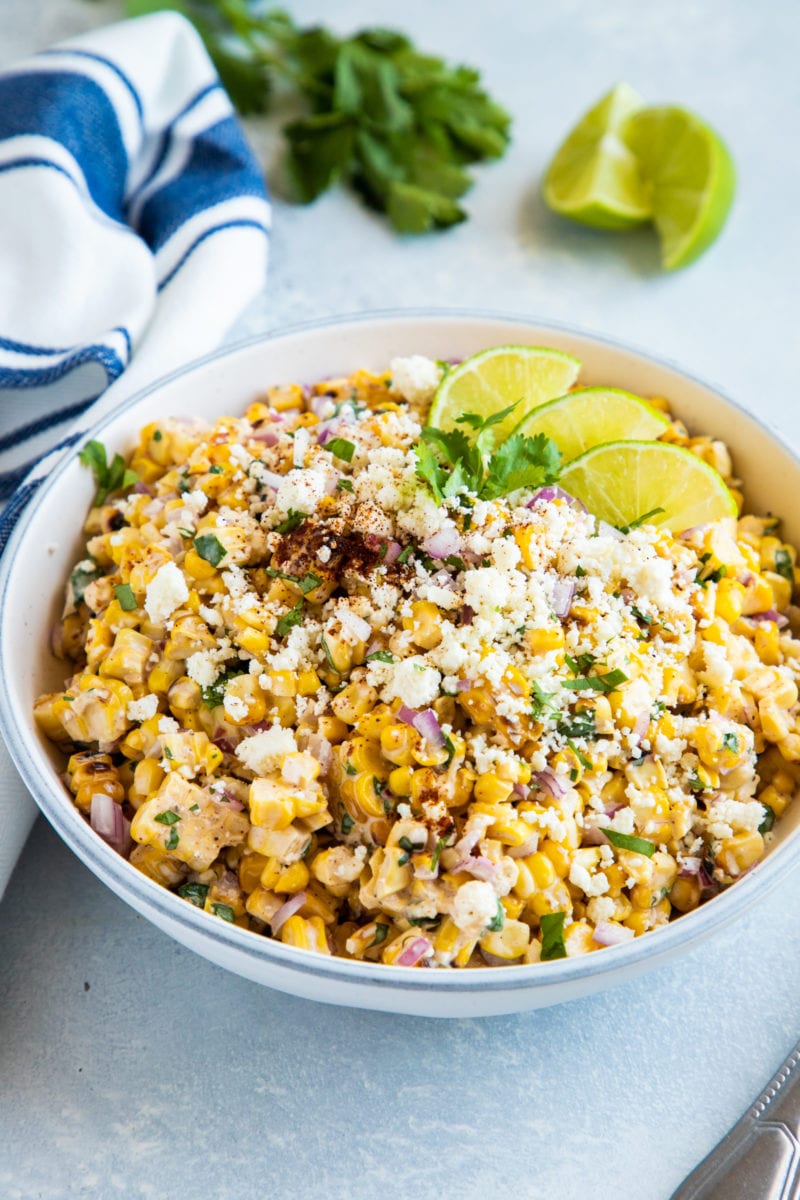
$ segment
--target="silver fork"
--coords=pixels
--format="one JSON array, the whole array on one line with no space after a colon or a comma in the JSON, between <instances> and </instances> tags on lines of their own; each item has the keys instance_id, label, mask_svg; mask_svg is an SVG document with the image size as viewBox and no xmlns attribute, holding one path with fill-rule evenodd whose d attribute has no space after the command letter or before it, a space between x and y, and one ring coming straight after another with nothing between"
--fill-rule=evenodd
<instances>
[{"instance_id":1,"label":"silver fork","mask_svg":"<svg viewBox=\"0 0 800 1200\"><path fill-rule=\"evenodd\" d=\"M800 1200L800 1042L749 1110L672 1195L671 1200Z\"/></svg>"}]
</instances>

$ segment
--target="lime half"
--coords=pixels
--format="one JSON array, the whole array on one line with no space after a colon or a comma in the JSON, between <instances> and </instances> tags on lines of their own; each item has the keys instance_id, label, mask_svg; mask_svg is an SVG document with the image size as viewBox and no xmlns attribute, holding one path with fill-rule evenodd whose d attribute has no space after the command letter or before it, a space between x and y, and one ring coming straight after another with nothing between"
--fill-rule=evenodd
<instances>
[{"instance_id":1,"label":"lime half","mask_svg":"<svg viewBox=\"0 0 800 1200\"><path fill-rule=\"evenodd\" d=\"M519 423L521 417L540 405L567 391L577 378L582 363L568 354L549 348L511 345L491 348L474 355L447 372L436 393L428 418L428 424L441 429L450 429L464 413L474 413L486 418L513 404L518 406L495 428L495 440L499 441Z\"/></svg>"},{"instance_id":2,"label":"lime half","mask_svg":"<svg viewBox=\"0 0 800 1200\"><path fill-rule=\"evenodd\" d=\"M620 231L642 223L652 216L649 190L641 176L636 156L623 138L623 132L628 119L643 106L643 100L628 84L620 83L590 110L567 136L549 166L544 183L544 200L555 212L584 224Z\"/></svg>"},{"instance_id":3,"label":"lime half","mask_svg":"<svg viewBox=\"0 0 800 1200\"><path fill-rule=\"evenodd\" d=\"M663 526L674 532L738 515L735 499L719 474L690 451L672 444L653 441L618 441L595 446L570 463L561 474L559 485L584 503L595 516L620 529L639 523Z\"/></svg>"},{"instance_id":4,"label":"lime half","mask_svg":"<svg viewBox=\"0 0 800 1200\"><path fill-rule=\"evenodd\" d=\"M726 220L735 192L735 172L729 152L718 135L695 115L679 107L663 106L644 109L632 115L625 128L625 141L638 160L642 175L651 190L653 218L661 240L662 261L665 268L674 269L686 266L700 256L718 236Z\"/></svg>"},{"instance_id":5,"label":"lime half","mask_svg":"<svg viewBox=\"0 0 800 1200\"><path fill-rule=\"evenodd\" d=\"M563 461L568 462L594 446L622 439L650 440L658 438L669 425L668 419L640 397L620 389L596 387L578 390L547 403L536 409L520 422L515 431L531 436L541 433L554 440L561 452Z\"/></svg>"}]
</instances>

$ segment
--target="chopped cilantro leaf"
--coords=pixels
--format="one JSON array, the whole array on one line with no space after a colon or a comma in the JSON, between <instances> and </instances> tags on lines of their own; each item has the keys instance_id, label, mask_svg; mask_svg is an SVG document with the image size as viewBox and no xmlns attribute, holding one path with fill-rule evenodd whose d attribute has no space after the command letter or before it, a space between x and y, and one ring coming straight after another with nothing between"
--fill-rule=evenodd
<instances>
[{"instance_id":1,"label":"chopped cilantro leaf","mask_svg":"<svg viewBox=\"0 0 800 1200\"><path fill-rule=\"evenodd\" d=\"M393 655L388 650L378 650L366 656L365 662L378 661L386 663L394 663L395 660Z\"/></svg>"},{"instance_id":2,"label":"chopped cilantro leaf","mask_svg":"<svg viewBox=\"0 0 800 1200\"><path fill-rule=\"evenodd\" d=\"M611 844L621 849L639 853L648 857L652 857L656 848L652 841L636 836L621 833L609 828L601 828L601 832L607 836Z\"/></svg>"},{"instance_id":3,"label":"chopped cilantro leaf","mask_svg":"<svg viewBox=\"0 0 800 1200\"><path fill-rule=\"evenodd\" d=\"M209 889L209 885L198 883L185 883L178 888L178 895L187 900L195 906L199 908L204 908Z\"/></svg>"},{"instance_id":4,"label":"chopped cilantro leaf","mask_svg":"<svg viewBox=\"0 0 800 1200\"><path fill-rule=\"evenodd\" d=\"M579 676L585 674L597 661L595 656L590 653L583 653L575 657L569 655L565 655L565 662L574 675Z\"/></svg>"},{"instance_id":5,"label":"chopped cilantro leaf","mask_svg":"<svg viewBox=\"0 0 800 1200\"><path fill-rule=\"evenodd\" d=\"M439 838L432 856L430 868L433 874L437 871L441 854L445 844L445 838Z\"/></svg>"},{"instance_id":6,"label":"chopped cilantro leaf","mask_svg":"<svg viewBox=\"0 0 800 1200\"><path fill-rule=\"evenodd\" d=\"M209 473L217 475L223 473L223 467L218 464L213 464L209 469Z\"/></svg>"},{"instance_id":7,"label":"chopped cilantro leaf","mask_svg":"<svg viewBox=\"0 0 800 1200\"><path fill-rule=\"evenodd\" d=\"M644 513L631 522L626 525L617 527L622 534L627 534L645 524L653 517L666 511L661 507L657 507Z\"/></svg>"},{"instance_id":8,"label":"chopped cilantro leaf","mask_svg":"<svg viewBox=\"0 0 800 1200\"><path fill-rule=\"evenodd\" d=\"M347 836L352 830L355 823L353 819L346 811L341 818L341 825L342 835Z\"/></svg>"},{"instance_id":9,"label":"chopped cilantro leaf","mask_svg":"<svg viewBox=\"0 0 800 1200\"><path fill-rule=\"evenodd\" d=\"M494 449L492 427L502 421L517 405L512 406L485 419L470 412L457 419L459 423L469 425L475 436L473 441L460 429L445 431L428 426L423 429L421 439L414 451L417 460L416 475L428 485L437 502L464 492L473 493L485 500L495 499L521 488L535 488L554 481L559 473L561 458L557 445L541 433L532 438L514 433Z\"/></svg>"},{"instance_id":10,"label":"chopped cilantro leaf","mask_svg":"<svg viewBox=\"0 0 800 1200\"><path fill-rule=\"evenodd\" d=\"M538 681L532 679L531 684L531 689L533 694L532 705L532 714L535 719L539 719L545 716L549 713L556 711L551 702L556 693L554 692L549 693L544 691Z\"/></svg>"},{"instance_id":11,"label":"chopped cilantro leaf","mask_svg":"<svg viewBox=\"0 0 800 1200\"><path fill-rule=\"evenodd\" d=\"M163 435L160 429L156 429L153 434L153 441L158 442L162 441Z\"/></svg>"},{"instance_id":12,"label":"chopped cilantro leaf","mask_svg":"<svg viewBox=\"0 0 800 1200\"><path fill-rule=\"evenodd\" d=\"M385 941L388 935L390 926L387 923L377 922L375 924L375 934L372 941L369 944L368 949L381 944Z\"/></svg>"},{"instance_id":13,"label":"chopped cilantro leaf","mask_svg":"<svg viewBox=\"0 0 800 1200\"><path fill-rule=\"evenodd\" d=\"M639 608L634 605L631 606L631 611L636 620L645 625L648 626L652 625L654 618L649 614L642 612Z\"/></svg>"},{"instance_id":14,"label":"chopped cilantro leaf","mask_svg":"<svg viewBox=\"0 0 800 1200\"><path fill-rule=\"evenodd\" d=\"M132 589L129 584L115 585L114 591L118 602L123 611L133 611L137 609L138 605Z\"/></svg>"},{"instance_id":15,"label":"chopped cilantro leaf","mask_svg":"<svg viewBox=\"0 0 800 1200\"><path fill-rule=\"evenodd\" d=\"M499 898L497 901L497 907L495 915L491 921L486 927L489 932L498 932L503 929L505 922L505 910Z\"/></svg>"},{"instance_id":16,"label":"chopped cilantro leaf","mask_svg":"<svg viewBox=\"0 0 800 1200\"><path fill-rule=\"evenodd\" d=\"M171 828L168 836L164 844L166 850L171 851L177 848L180 840L177 828Z\"/></svg>"},{"instance_id":17,"label":"chopped cilantro leaf","mask_svg":"<svg viewBox=\"0 0 800 1200\"><path fill-rule=\"evenodd\" d=\"M167 826L171 826L181 820L180 814L172 810L166 810L156 815L153 819L157 822Z\"/></svg>"},{"instance_id":18,"label":"chopped cilantro leaf","mask_svg":"<svg viewBox=\"0 0 800 1200\"><path fill-rule=\"evenodd\" d=\"M405 564L408 560L415 549L413 544L408 544L401 552L398 556L396 561L401 564Z\"/></svg>"},{"instance_id":19,"label":"chopped cilantro leaf","mask_svg":"<svg viewBox=\"0 0 800 1200\"><path fill-rule=\"evenodd\" d=\"M540 917L540 926L542 937L541 957L543 961L550 961L567 957L564 936L564 926L566 914L563 910L551 913L546 913Z\"/></svg>"},{"instance_id":20,"label":"chopped cilantro leaf","mask_svg":"<svg viewBox=\"0 0 800 1200\"><path fill-rule=\"evenodd\" d=\"M136 472L126 467L125 460L117 453L108 465L106 448L100 441L90 440L78 454L80 462L92 470L96 485L96 491L93 503L95 507L103 504L111 493L128 488L140 478Z\"/></svg>"},{"instance_id":21,"label":"chopped cilantro leaf","mask_svg":"<svg viewBox=\"0 0 800 1200\"><path fill-rule=\"evenodd\" d=\"M235 923L235 915L233 909L227 904L219 902L213 902L210 907L213 914L230 923Z\"/></svg>"},{"instance_id":22,"label":"chopped cilantro leaf","mask_svg":"<svg viewBox=\"0 0 800 1200\"><path fill-rule=\"evenodd\" d=\"M296 604L281 617L276 624L275 631L276 636L281 638L286 636L292 628L302 623L304 610L304 603L301 598Z\"/></svg>"},{"instance_id":23,"label":"chopped cilantro leaf","mask_svg":"<svg viewBox=\"0 0 800 1200\"><path fill-rule=\"evenodd\" d=\"M233 678L244 673L248 670L248 664L240 663L229 667L219 675L213 683L201 689L201 699L205 707L212 709L223 704L227 683Z\"/></svg>"},{"instance_id":24,"label":"chopped cilantro leaf","mask_svg":"<svg viewBox=\"0 0 800 1200\"><path fill-rule=\"evenodd\" d=\"M349 463L351 462L355 451L355 444L345 439L335 437L324 443L324 449L328 451L333 455L338 458Z\"/></svg>"},{"instance_id":25,"label":"chopped cilantro leaf","mask_svg":"<svg viewBox=\"0 0 800 1200\"><path fill-rule=\"evenodd\" d=\"M588 770L592 770L593 766L592 762L584 755L582 753L571 739L567 739L567 744L583 767Z\"/></svg>"},{"instance_id":26,"label":"chopped cilantro leaf","mask_svg":"<svg viewBox=\"0 0 800 1200\"><path fill-rule=\"evenodd\" d=\"M301 526L306 519L307 514L290 508L286 518L275 527L275 531L282 534L291 532Z\"/></svg>"},{"instance_id":27,"label":"chopped cilantro leaf","mask_svg":"<svg viewBox=\"0 0 800 1200\"><path fill-rule=\"evenodd\" d=\"M794 587L794 567L790 553L785 548L778 548L774 554L774 559L775 571L789 582L792 588Z\"/></svg>"},{"instance_id":28,"label":"chopped cilantro leaf","mask_svg":"<svg viewBox=\"0 0 800 1200\"><path fill-rule=\"evenodd\" d=\"M627 674L618 669L602 675L583 677L563 681L563 686L569 690L589 690L607 693L613 691L620 685L628 680Z\"/></svg>"},{"instance_id":29,"label":"chopped cilantro leaf","mask_svg":"<svg viewBox=\"0 0 800 1200\"><path fill-rule=\"evenodd\" d=\"M326 638L324 634L320 637L320 642L326 658L329 668L338 675L342 675L335 663Z\"/></svg>"},{"instance_id":30,"label":"chopped cilantro leaf","mask_svg":"<svg viewBox=\"0 0 800 1200\"><path fill-rule=\"evenodd\" d=\"M559 721L556 727L558 733L567 738L583 738L587 740L592 740L596 738L595 717L593 710L586 710L569 714Z\"/></svg>"},{"instance_id":31,"label":"chopped cilantro leaf","mask_svg":"<svg viewBox=\"0 0 800 1200\"><path fill-rule=\"evenodd\" d=\"M74 601L76 605L84 600L86 587L90 583L102 577L104 573L101 567L92 559L92 566L87 568L80 564L73 569L69 580L72 590Z\"/></svg>"},{"instance_id":32,"label":"chopped cilantro leaf","mask_svg":"<svg viewBox=\"0 0 800 1200\"><path fill-rule=\"evenodd\" d=\"M350 479L342 477L337 481L337 489L346 491L352 493L353 491L353 483Z\"/></svg>"},{"instance_id":33,"label":"chopped cilantro leaf","mask_svg":"<svg viewBox=\"0 0 800 1200\"><path fill-rule=\"evenodd\" d=\"M218 566L227 553L226 549L214 534L204 534L194 539L194 547L199 556L214 567Z\"/></svg>"},{"instance_id":34,"label":"chopped cilantro leaf","mask_svg":"<svg viewBox=\"0 0 800 1200\"><path fill-rule=\"evenodd\" d=\"M764 816L758 828L758 830L762 835L771 831L775 823L776 818L775 813L772 807L762 802L762 806L764 810Z\"/></svg>"},{"instance_id":35,"label":"chopped cilantro leaf","mask_svg":"<svg viewBox=\"0 0 800 1200\"><path fill-rule=\"evenodd\" d=\"M722 740L722 747L734 753L738 753L740 749L739 736L733 732L724 733Z\"/></svg>"},{"instance_id":36,"label":"chopped cilantro leaf","mask_svg":"<svg viewBox=\"0 0 800 1200\"><path fill-rule=\"evenodd\" d=\"M585 569L579 564L575 569L575 575L577 578L581 578L585 577L587 573Z\"/></svg>"},{"instance_id":37,"label":"chopped cilantro leaf","mask_svg":"<svg viewBox=\"0 0 800 1200\"><path fill-rule=\"evenodd\" d=\"M357 769L353 763L349 758L346 762L345 767L346 774L350 776L354 776L358 773Z\"/></svg>"}]
</instances>

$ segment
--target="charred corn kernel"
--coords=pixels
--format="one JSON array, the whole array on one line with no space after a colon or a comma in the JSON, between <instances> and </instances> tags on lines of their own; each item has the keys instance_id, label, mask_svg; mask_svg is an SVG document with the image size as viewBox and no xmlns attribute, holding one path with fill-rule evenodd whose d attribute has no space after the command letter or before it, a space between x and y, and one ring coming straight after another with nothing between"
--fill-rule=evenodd
<instances>
[{"instance_id":1,"label":"charred corn kernel","mask_svg":"<svg viewBox=\"0 0 800 1200\"><path fill-rule=\"evenodd\" d=\"M545 654L552 651L564 650L565 638L563 627L554 623L548 626L528 629L524 636L526 647L534 654Z\"/></svg>"},{"instance_id":2,"label":"charred corn kernel","mask_svg":"<svg viewBox=\"0 0 800 1200\"><path fill-rule=\"evenodd\" d=\"M526 821L514 819L510 810L510 813L493 822L487 831L489 836L496 839L506 846L515 847L523 846L531 837L531 828Z\"/></svg>"},{"instance_id":3,"label":"charred corn kernel","mask_svg":"<svg viewBox=\"0 0 800 1200\"><path fill-rule=\"evenodd\" d=\"M778 790L774 783L770 783L759 793L758 799L772 810L776 818L780 818L788 805L791 795Z\"/></svg>"},{"instance_id":4,"label":"charred corn kernel","mask_svg":"<svg viewBox=\"0 0 800 1200\"><path fill-rule=\"evenodd\" d=\"M715 614L731 624L737 620L742 614L744 606L745 590L744 586L735 579L725 577L718 582L715 600Z\"/></svg>"},{"instance_id":5,"label":"charred corn kernel","mask_svg":"<svg viewBox=\"0 0 800 1200\"><path fill-rule=\"evenodd\" d=\"M245 903L246 912L266 924L270 923L275 914L285 901L283 897L279 897L273 892L258 883L247 896Z\"/></svg>"},{"instance_id":6,"label":"charred corn kernel","mask_svg":"<svg viewBox=\"0 0 800 1200\"><path fill-rule=\"evenodd\" d=\"M184 560L184 570L194 579L202 581L209 579L216 574L216 568L209 562L200 556L193 547L186 554Z\"/></svg>"},{"instance_id":7,"label":"charred corn kernel","mask_svg":"<svg viewBox=\"0 0 800 1200\"><path fill-rule=\"evenodd\" d=\"M413 759L418 765L426 767L431 766L440 766L447 762L450 757L451 752L446 743L440 746L424 738L413 747L412 752Z\"/></svg>"},{"instance_id":8,"label":"charred corn kernel","mask_svg":"<svg viewBox=\"0 0 800 1200\"><path fill-rule=\"evenodd\" d=\"M564 934L564 941L567 957L579 956L597 950L598 944L593 938L594 930L591 924L582 919L565 925Z\"/></svg>"},{"instance_id":9,"label":"charred corn kernel","mask_svg":"<svg viewBox=\"0 0 800 1200\"><path fill-rule=\"evenodd\" d=\"M409 796L411 793L411 788L413 772L409 766L395 768L389 775L388 783L391 790L395 795L402 796Z\"/></svg>"},{"instance_id":10,"label":"charred corn kernel","mask_svg":"<svg viewBox=\"0 0 800 1200\"><path fill-rule=\"evenodd\" d=\"M324 923L320 917L313 916L306 919L298 915L292 915L282 926L279 934L281 941L288 945L329 955L330 951L328 946Z\"/></svg>"},{"instance_id":11,"label":"charred corn kernel","mask_svg":"<svg viewBox=\"0 0 800 1200\"><path fill-rule=\"evenodd\" d=\"M728 875L735 877L741 874L760 859L764 852L764 841L762 835L756 831L745 831L735 834L722 842L716 857L716 861Z\"/></svg>"},{"instance_id":12,"label":"charred corn kernel","mask_svg":"<svg viewBox=\"0 0 800 1200\"><path fill-rule=\"evenodd\" d=\"M516 895L510 893L500 898L500 902L504 910L506 918L516 920L520 915L524 907L524 900Z\"/></svg>"},{"instance_id":13,"label":"charred corn kernel","mask_svg":"<svg viewBox=\"0 0 800 1200\"><path fill-rule=\"evenodd\" d=\"M513 783L503 779L493 772L489 772L479 776L474 785L474 796L476 801L490 804L506 802L513 793Z\"/></svg>"},{"instance_id":14,"label":"charred corn kernel","mask_svg":"<svg viewBox=\"0 0 800 1200\"><path fill-rule=\"evenodd\" d=\"M698 907L701 897L701 884L695 875L690 877L677 877L670 890L669 897L671 904L680 912L688 912Z\"/></svg>"},{"instance_id":15,"label":"charred corn kernel","mask_svg":"<svg viewBox=\"0 0 800 1200\"><path fill-rule=\"evenodd\" d=\"M371 711L366 712L356 721L356 729L358 733L371 740L380 741L381 732L390 725L395 723L395 718L390 707L385 704L379 704Z\"/></svg>"},{"instance_id":16,"label":"charred corn kernel","mask_svg":"<svg viewBox=\"0 0 800 1200\"><path fill-rule=\"evenodd\" d=\"M268 830L280 830L288 828L295 816L294 800L291 789L281 780L264 778L254 780L250 785L248 802L250 817L253 824Z\"/></svg>"},{"instance_id":17,"label":"charred corn kernel","mask_svg":"<svg viewBox=\"0 0 800 1200\"><path fill-rule=\"evenodd\" d=\"M153 759L143 759L135 766L133 781L128 791L128 798L133 807L137 808L145 801L157 792L163 782L165 773L157 761Z\"/></svg>"},{"instance_id":18,"label":"charred corn kernel","mask_svg":"<svg viewBox=\"0 0 800 1200\"><path fill-rule=\"evenodd\" d=\"M318 726L318 730L322 737L332 744L337 744L347 737L349 732L348 726L337 717L329 716L323 716L319 718Z\"/></svg>"},{"instance_id":19,"label":"charred corn kernel","mask_svg":"<svg viewBox=\"0 0 800 1200\"><path fill-rule=\"evenodd\" d=\"M380 745L384 757L398 766L409 767L415 763L413 751L420 739L416 730L409 726L397 723L389 725L382 730L380 736Z\"/></svg>"},{"instance_id":20,"label":"charred corn kernel","mask_svg":"<svg viewBox=\"0 0 800 1200\"><path fill-rule=\"evenodd\" d=\"M385 809L381 781L375 776L369 773L361 773L353 782L353 796L357 805L365 815L375 817L385 816Z\"/></svg>"},{"instance_id":21,"label":"charred corn kernel","mask_svg":"<svg viewBox=\"0 0 800 1200\"><path fill-rule=\"evenodd\" d=\"M332 699L331 706L335 715L348 724L356 724L360 718L374 708L378 700L377 690L370 686L366 686L362 683L350 683Z\"/></svg>"},{"instance_id":22,"label":"charred corn kernel","mask_svg":"<svg viewBox=\"0 0 800 1200\"><path fill-rule=\"evenodd\" d=\"M270 646L270 637L267 633L250 628L248 628L236 634L236 641L243 649L254 655L261 655L266 654Z\"/></svg>"},{"instance_id":23,"label":"charred corn kernel","mask_svg":"<svg viewBox=\"0 0 800 1200\"><path fill-rule=\"evenodd\" d=\"M762 732L767 741L781 745L789 735L790 731L789 720L785 712L772 697L765 697L758 702L758 709Z\"/></svg>"},{"instance_id":24,"label":"charred corn kernel","mask_svg":"<svg viewBox=\"0 0 800 1200\"><path fill-rule=\"evenodd\" d=\"M297 694L303 696L316 695L321 686L321 681L315 669L308 669L299 672L297 676Z\"/></svg>"},{"instance_id":25,"label":"charred corn kernel","mask_svg":"<svg viewBox=\"0 0 800 1200\"><path fill-rule=\"evenodd\" d=\"M229 679L225 687L223 705L226 720L235 725L240 726L257 723L265 719L268 710L267 699L259 684L257 677L249 674L242 674Z\"/></svg>"},{"instance_id":26,"label":"charred corn kernel","mask_svg":"<svg viewBox=\"0 0 800 1200\"><path fill-rule=\"evenodd\" d=\"M551 839L545 839L542 843L540 853L547 857L553 866L557 876L562 879L568 877L570 866L570 857L566 848Z\"/></svg>"},{"instance_id":27,"label":"charred corn kernel","mask_svg":"<svg viewBox=\"0 0 800 1200\"><path fill-rule=\"evenodd\" d=\"M778 665L781 660L780 645L780 635L777 624L772 621L761 621L756 628L754 638L754 647L759 659L767 665Z\"/></svg>"},{"instance_id":28,"label":"charred corn kernel","mask_svg":"<svg viewBox=\"0 0 800 1200\"><path fill-rule=\"evenodd\" d=\"M246 893L251 893L259 886L262 874L269 861L264 856L251 852L245 852L238 861L238 877L241 888Z\"/></svg>"},{"instance_id":29,"label":"charred corn kernel","mask_svg":"<svg viewBox=\"0 0 800 1200\"><path fill-rule=\"evenodd\" d=\"M88 752L80 752L71 756L68 765L68 773L69 785L74 794L76 806L85 812L90 812L93 795L107 795L117 803L122 803L125 797L124 791L117 769L108 755Z\"/></svg>"},{"instance_id":30,"label":"charred corn kernel","mask_svg":"<svg viewBox=\"0 0 800 1200\"><path fill-rule=\"evenodd\" d=\"M282 870L275 883L273 889L277 894L295 894L303 890L309 881L309 871L303 861L299 861Z\"/></svg>"},{"instance_id":31,"label":"charred corn kernel","mask_svg":"<svg viewBox=\"0 0 800 1200\"><path fill-rule=\"evenodd\" d=\"M438 608L434 603L424 600L413 601L411 608L411 615L402 619L402 627L411 633L412 641L422 649L432 649L439 645L442 639L441 618Z\"/></svg>"},{"instance_id":32,"label":"charred corn kernel","mask_svg":"<svg viewBox=\"0 0 800 1200\"><path fill-rule=\"evenodd\" d=\"M183 673L185 663L178 661L169 662L163 661L154 666L147 678L147 685L148 691L166 695L172 685Z\"/></svg>"},{"instance_id":33,"label":"charred corn kernel","mask_svg":"<svg viewBox=\"0 0 800 1200\"><path fill-rule=\"evenodd\" d=\"M480 940L480 945L487 953L510 961L518 958L526 952L530 939L530 929L528 925L521 921L514 919L506 919L501 930L484 934Z\"/></svg>"}]
</instances>

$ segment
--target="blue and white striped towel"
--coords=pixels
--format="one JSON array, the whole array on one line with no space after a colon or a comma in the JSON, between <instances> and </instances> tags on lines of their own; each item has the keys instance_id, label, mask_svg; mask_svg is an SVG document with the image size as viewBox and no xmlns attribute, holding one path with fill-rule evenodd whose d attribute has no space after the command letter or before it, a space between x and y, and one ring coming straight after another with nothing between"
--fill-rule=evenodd
<instances>
[{"instance_id":1,"label":"blue and white striped towel","mask_svg":"<svg viewBox=\"0 0 800 1200\"><path fill-rule=\"evenodd\" d=\"M208 57L193 27L178 14L165 12L122 23L64 43L0 74L0 507L0 553L17 516L59 456L76 443L97 417L155 378L214 348L264 283L270 211L263 179ZM35 810L0 748L0 896L30 826Z\"/></svg>"}]
</instances>

